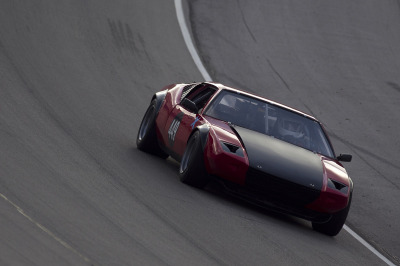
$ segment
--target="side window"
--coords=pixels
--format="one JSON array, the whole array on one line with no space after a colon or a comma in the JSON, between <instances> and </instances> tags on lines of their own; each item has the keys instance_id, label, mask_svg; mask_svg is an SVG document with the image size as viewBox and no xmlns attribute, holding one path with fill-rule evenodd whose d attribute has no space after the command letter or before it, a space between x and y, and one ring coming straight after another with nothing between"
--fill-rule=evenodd
<instances>
[{"instance_id":1,"label":"side window","mask_svg":"<svg viewBox=\"0 0 400 266\"><path fill-rule=\"evenodd\" d=\"M200 112L208 101L213 95L216 91L216 89L207 85L201 85L199 86L194 88L183 98L186 98L190 100L195 103Z\"/></svg>"}]
</instances>

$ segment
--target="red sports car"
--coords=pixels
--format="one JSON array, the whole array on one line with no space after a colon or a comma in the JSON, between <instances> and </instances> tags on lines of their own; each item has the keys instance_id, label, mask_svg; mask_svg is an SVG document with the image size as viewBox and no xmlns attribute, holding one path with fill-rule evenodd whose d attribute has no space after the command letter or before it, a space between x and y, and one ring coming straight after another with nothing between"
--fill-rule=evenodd
<instances>
[{"instance_id":1,"label":"red sports car","mask_svg":"<svg viewBox=\"0 0 400 266\"><path fill-rule=\"evenodd\" d=\"M340 161L351 161L352 156L347 154L336 156L329 139L322 125L314 117L270 100L239 90L215 83L195 83L191 84L176 84L170 85L154 95L141 123L136 142L139 149L165 158L170 156L180 162L179 175L182 182L201 189L213 178L221 182L228 191L241 198L274 210L294 215L311 221L314 230L333 236L339 233L345 221L350 208L353 187L353 183Z\"/></svg>"}]
</instances>

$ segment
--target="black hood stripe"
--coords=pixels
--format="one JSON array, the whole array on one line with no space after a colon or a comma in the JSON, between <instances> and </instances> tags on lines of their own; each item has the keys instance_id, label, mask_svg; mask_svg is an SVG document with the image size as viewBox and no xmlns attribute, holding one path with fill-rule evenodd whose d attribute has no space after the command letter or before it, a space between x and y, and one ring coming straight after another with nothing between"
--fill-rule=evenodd
<instances>
[{"instance_id":1,"label":"black hood stripe","mask_svg":"<svg viewBox=\"0 0 400 266\"><path fill-rule=\"evenodd\" d=\"M310 151L283 141L267 135L238 126L231 126L232 130L237 134L245 149L248 156L250 167L281 179L287 181L315 189L321 190L323 183L323 168L320 156Z\"/></svg>"}]
</instances>

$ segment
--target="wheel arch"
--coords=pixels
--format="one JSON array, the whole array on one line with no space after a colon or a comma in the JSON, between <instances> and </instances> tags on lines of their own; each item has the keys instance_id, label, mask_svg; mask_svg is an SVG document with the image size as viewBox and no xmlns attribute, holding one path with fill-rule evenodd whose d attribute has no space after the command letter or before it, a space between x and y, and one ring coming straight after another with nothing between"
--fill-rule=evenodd
<instances>
[{"instance_id":1,"label":"wheel arch","mask_svg":"<svg viewBox=\"0 0 400 266\"><path fill-rule=\"evenodd\" d=\"M151 100L152 102L155 98L156 100L156 115L157 115L165 98L167 94L168 90L165 90L158 92L153 95Z\"/></svg>"},{"instance_id":2,"label":"wheel arch","mask_svg":"<svg viewBox=\"0 0 400 266\"><path fill-rule=\"evenodd\" d=\"M195 132L198 131L200 132L200 137L201 145L203 150L203 152L206 146L210 129L208 125L203 125L205 124L198 126L193 130L192 131L188 138L188 141Z\"/></svg>"}]
</instances>

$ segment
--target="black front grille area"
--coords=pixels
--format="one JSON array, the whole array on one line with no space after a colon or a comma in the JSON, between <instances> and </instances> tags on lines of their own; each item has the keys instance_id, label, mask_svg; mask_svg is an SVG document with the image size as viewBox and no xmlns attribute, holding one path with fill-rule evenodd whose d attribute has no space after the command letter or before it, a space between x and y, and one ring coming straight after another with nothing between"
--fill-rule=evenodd
<instances>
[{"instance_id":1,"label":"black front grille area","mask_svg":"<svg viewBox=\"0 0 400 266\"><path fill-rule=\"evenodd\" d=\"M288 181L284 179L268 174L253 168L249 168L246 177L246 187L258 200L265 201L269 201L281 205L286 205L296 207L303 207L315 200L319 197L320 191L316 189Z\"/></svg>"}]
</instances>

